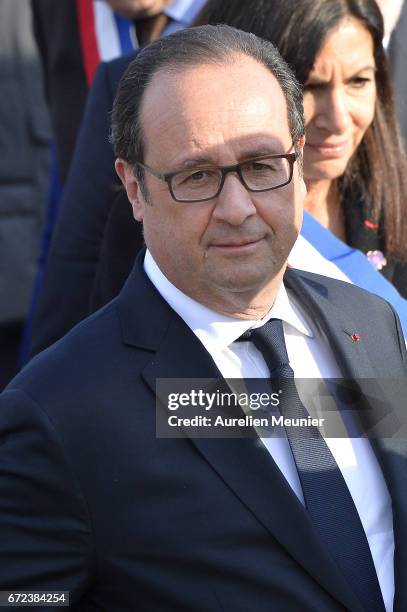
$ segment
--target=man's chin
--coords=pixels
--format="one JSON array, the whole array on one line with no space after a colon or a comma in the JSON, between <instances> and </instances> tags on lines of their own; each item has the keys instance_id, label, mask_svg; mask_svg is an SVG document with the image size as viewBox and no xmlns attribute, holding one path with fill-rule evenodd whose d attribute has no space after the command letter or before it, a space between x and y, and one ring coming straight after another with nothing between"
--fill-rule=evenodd
<instances>
[{"instance_id":1,"label":"man's chin","mask_svg":"<svg viewBox=\"0 0 407 612\"><path fill-rule=\"evenodd\" d=\"M214 285L226 292L228 291L234 294L248 294L255 295L263 290L270 284L274 284L276 278L281 276L280 271L282 266L275 268L273 267L266 270L261 270L257 267L251 267L239 266L239 269L229 270L225 270L223 274L218 272L212 280Z\"/></svg>"}]
</instances>

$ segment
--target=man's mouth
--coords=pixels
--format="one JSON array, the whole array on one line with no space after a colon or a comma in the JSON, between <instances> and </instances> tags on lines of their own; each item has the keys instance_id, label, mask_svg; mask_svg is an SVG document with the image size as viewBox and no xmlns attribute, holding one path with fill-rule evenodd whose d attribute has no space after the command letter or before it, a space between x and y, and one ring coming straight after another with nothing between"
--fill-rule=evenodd
<instances>
[{"instance_id":1,"label":"man's mouth","mask_svg":"<svg viewBox=\"0 0 407 612\"><path fill-rule=\"evenodd\" d=\"M220 242L212 243L210 246L214 248L226 251L228 250L238 252L249 251L255 248L260 243L263 238L248 238L250 239L230 240L224 240Z\"/></svg>"}]
</instances>

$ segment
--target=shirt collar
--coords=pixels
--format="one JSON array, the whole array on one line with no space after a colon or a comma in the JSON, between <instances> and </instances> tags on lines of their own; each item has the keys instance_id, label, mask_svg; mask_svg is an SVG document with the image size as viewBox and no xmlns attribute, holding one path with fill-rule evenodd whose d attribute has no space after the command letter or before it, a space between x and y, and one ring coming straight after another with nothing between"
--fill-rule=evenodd
<instances>
[{"instance_id":1,"label":"shirt collar","mask_svg":"<svg viewBox=\"0 0 407 612\"><path fill-rule=\"evenodd\" d=\"M190 25L206 2L206 0L176 0L163 10L163 11L167 16L175 21L182 23L186 25Z\"/></svg>"},{"instance_id":2,"label":"shirt collar","mask_svg":"<svg viewBox=\"0 0 407 612\"><path fill-rule=\"evenodd\" d=\"M147 249L144 262L144 268L147 275L158 291L171 307L184 321L200 340L207 350L211 353L225 349L250 328L260 327L271 318L278 318L288 325L292 331L311 337L313 333L300 308L289 296L285 287L282 283L273 306L264 318L259 320L240 320L214 311L199 303L182 292L171 283L161 271L149 251Z\"/></svg>"}]
</instances>

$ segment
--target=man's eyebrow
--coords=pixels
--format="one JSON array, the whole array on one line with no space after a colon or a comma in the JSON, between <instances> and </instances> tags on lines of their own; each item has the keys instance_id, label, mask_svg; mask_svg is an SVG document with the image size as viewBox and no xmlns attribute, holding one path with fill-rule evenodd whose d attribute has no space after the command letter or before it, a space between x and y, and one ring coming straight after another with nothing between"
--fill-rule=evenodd
<instances>
[{"instance_id":1,"label":"man's eyebrow","mask_svg":"<svg viewBox=\"0 0 407 612\"><path fill-rule=\"evenodd\" d=\"M178 161L174 164L172 169L168 173L180 172L186 169L204 166L214 166L218 165L216 160L208 156L203 155L201 156L197 156Z\"/></svg>"},{"instance_id":2,"label":"man's eyebrow","mask_svg":"<svg viewBox=\"0 0 407 612\"><path fill-rule=\"evenodd\" d=\"M198 166L199 165L217 165L216 161L212 158L208 156L204 155L200 156L196 156L185 160L179 164L178 165L180 169Z\"/></svg>"},{"instance_id":3,"label":"man's eyebrow","mask_svg":"<svg viewBox=\"0 0 407 612\"><path fill-rule=\"evenodd\" d=\"M246 160L269 155L283 155L287 153L281 146L269 145L271 146L247 150L246 150L239 155L239 161L244 161Z\"/></svg>"},{"instance_id":4,"label":"man's eyebrow","mask_svg":"<svg viewBox=\"0 0 407 612\"><path fill-rule=\"evenodd\" d=\"M236 163L240 163L240 162L258 157L269 155L277 155L284 154L288 151L285 151L276 146L270 145L270 147L264 147L242 151L238 156ZM204 165L216 166L231 165L235 164L219 164L217 160L205 155L202 155L187 159L177 164L178 171L187 168L196 167Z\"/></svg>"}]
</instances>

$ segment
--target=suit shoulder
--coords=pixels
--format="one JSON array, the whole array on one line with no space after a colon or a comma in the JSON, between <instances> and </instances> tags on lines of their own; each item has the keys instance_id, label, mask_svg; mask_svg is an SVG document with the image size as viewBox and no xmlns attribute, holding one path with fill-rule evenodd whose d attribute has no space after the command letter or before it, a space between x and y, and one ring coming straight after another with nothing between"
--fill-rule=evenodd
<instances>
[{"instance_id":1,"label":"suit shoulder","mask_svg":"<svg viewBox=\"0 0 407 612\"><path fill-rule=\"evenodd\" d=\"M40 401L44 394L64 397L73 396L76 390L81 389L82 394L87 388L91 393L91 387L97 386L98 382L109 376L112 370L112 364L120 360L122 353L125 349L121 339L121 328L116 309L116 299L103 308L81 322L77 325L61 339L34 357L24 368L9 384L7 389L21 389L36 401Z\"/></svg>"},{"instance_id":2,"label":"suit shoulder","mask_svg":"<svg viewBox=\"0 0 407 612\"><path fill-rule=\"evenodd\" d=\"M289 289L301 295L309 294L313 295L313 299L322 304L331 304L337 311L341 313L362 328L367 324L371 329L375 329L377 338L382 334L384 339L392 337L399 347L404 359L406 359L405 344L404 337L399 317L391 304L382 297L372 293L351 283L304 271L291 269L286 272L285 281Z\"/></svg>"},{"instance_id":3,"label":"suit shoulder","mask_svg":"<svg viewBox=\"0 0 407 612\"><path fill-rule=\"evenodd\" d=\"M388 302L383 298L369 291L349 282L344 281L330 277L310 272L297 269L291 269L287 271L287 276L290 280L291 284L295 283L295 279L298 278L305 283L305 285L320 293L324 297L329 297L333 300L343 298L348 302L352 300L361 301L370 301L374 302L378 305L382 305L386 309L391 308Z\"/></svg>"}]
</instances>

